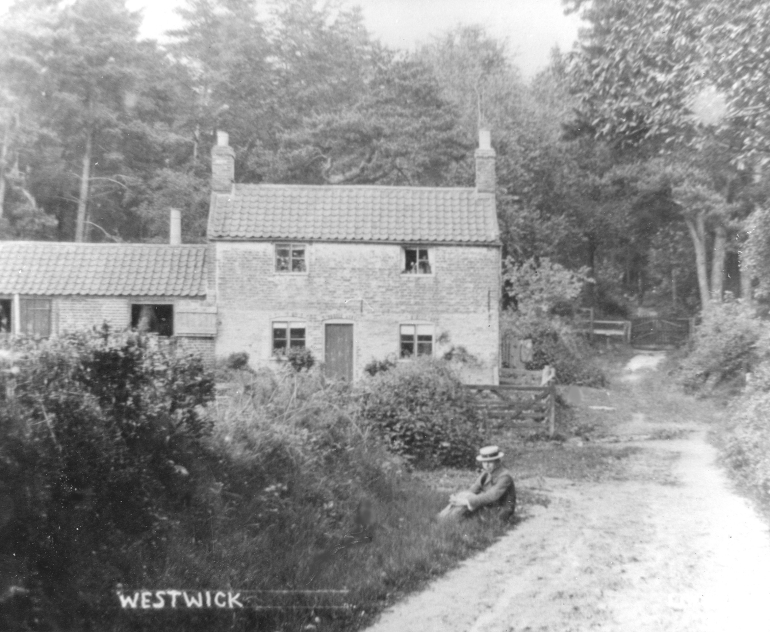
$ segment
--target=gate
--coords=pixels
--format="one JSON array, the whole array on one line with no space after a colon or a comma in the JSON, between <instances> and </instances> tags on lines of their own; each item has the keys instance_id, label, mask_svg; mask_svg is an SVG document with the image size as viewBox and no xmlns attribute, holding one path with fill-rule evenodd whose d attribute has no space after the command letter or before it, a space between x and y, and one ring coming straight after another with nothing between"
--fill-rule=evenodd
<instances>
[{"instance_id":1,"label":"gate","mask_svg":"<svg viewBox=\"0 0 770 632\"><path fill-rule=\"evenodd\" d=\"M632 346L636 347L651 348L678 346L687 342L691 333L692 323L690 319L637 318L632 320L630 337Z\"/></svg>"}]
</instances>

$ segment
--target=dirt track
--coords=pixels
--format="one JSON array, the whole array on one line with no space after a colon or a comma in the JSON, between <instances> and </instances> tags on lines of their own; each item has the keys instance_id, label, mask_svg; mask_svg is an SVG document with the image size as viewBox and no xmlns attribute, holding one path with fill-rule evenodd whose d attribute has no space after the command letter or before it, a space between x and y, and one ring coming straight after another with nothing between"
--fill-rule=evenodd
<instances>
[{"instance_id":1,"label":"dirt track","mask_svg":"<svg viewBox=\"0 0 770 632\"><path fill-rule=\"evenodd\" d=\"M521 481L520 488L530 484L552 501L547 508L540 507L498 543L384 613L369 632L447 631L454 632L622 630L628 632L770 630L770 535L767 527L745 500L735 494L715 461L717 451L706 442L706 427L688 424L695 431L686 439L625 443L643 448L629 458L626 480L596 483L551 479ZM645 388L644 379L632 379L635 388ZM643 411L633 419L638 426ZM630 428L617 428L620 436Z\"/></svg>"}]
</instances>

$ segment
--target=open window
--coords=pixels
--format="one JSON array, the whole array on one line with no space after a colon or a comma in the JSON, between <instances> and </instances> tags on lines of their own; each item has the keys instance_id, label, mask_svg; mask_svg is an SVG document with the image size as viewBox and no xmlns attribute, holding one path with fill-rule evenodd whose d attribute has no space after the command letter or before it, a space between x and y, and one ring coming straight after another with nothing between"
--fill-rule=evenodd
<instances>
[{"instance_id":1,"label":"open window","mask_svg":"<svg viewBox=\"0 0 770 632\"><path fill-rule=\"evenodd\" d=\"M9 298L7 299L0 299L0 335L13 333L12 313L13 311L13 300Z\"/></svg>"},{"instance_id":2,"label":"open window","mask_svg":"<svg viewBox=\"0 0 770 632\"><path fill-rule=\"evenodd\" d=\"M272 347L273 353L279 355L284 354L290 349L295 348L300 349L306 347L306 326L304 322L273 322L272 339Z\"/></svg>"},{"instance_id":3,"label":"open window","mask_svg":"<svg viewBox=\"0 0 770 632\"><path fill-rule=\"evenodd\" d=\"M131 327L141 332L150 333L168 337L173 335L174 330L173 325L173 305L167 304L135 304L131 306Z\"/></svg>"},{"instance_id":4,"label":"open window","mask_svg":"<svg viewBox=\"0 0 770 632\"><path fill-rule=\"evenodd\" d=\"M433 325L427 324L404 324L400 326L400 357L405 359L408 358L433 355L433 349L434 329Z\"/></svg>"},{"instance_id":5,"label":"open window","mask_svg":"<svg viewBox=\"0 0 770 632\"><path fill-rule=\"evenodd\" d=\"M403 273L408 274L432 274L431 252L430 249L423 247L403 247L403 256L404 262Z\"/></svg>"},{"instance_id":6,"label":"open window","mask_svg":"<svg viewBox=\"0 0 770 632\"><path fill-rule=\"evenodd\" d=\"M275 245L275 271L281 273L303 273L307 271L306 252L306 247L304 244L288 243Z\"/></svg>"},{"instance_id":7,"label":"open window","mask_svg":"<svg viewBox=\"0 0 770 632\"><path fill-rule=\"evenodd\" d=\"M51 334L51 299L27 298L20 298L20 333L31 336L38 337L49 337Z\"/></svg>"}]
</instances>

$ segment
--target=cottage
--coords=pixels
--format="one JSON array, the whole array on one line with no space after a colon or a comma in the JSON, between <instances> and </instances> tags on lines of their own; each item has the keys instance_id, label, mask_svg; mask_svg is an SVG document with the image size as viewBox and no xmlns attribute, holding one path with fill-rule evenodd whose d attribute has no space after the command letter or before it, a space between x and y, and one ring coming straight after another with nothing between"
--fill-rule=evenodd
<instances>
[{"instance_id":1,"label":"cottage","mask_svg":"<svg viewBox=\"0 0 770 632\"><path fill-rule=\"evenodd\" d=\"M328 375L355 380L372 360L392 359L407 362L419 356L442 356L462 348L472 360L463 366L465 382L497 384L499 360L500 246L495 199L495 157L488 132L482 131L476 157L476 185L473 189L376 186L314 186L234 184L234 152L223 132L212 151L212 192L206 245L181 245L178 212L172 211L171 243L162 245L29 242L0 242L0 331L46 336L107 322L118 328L135 327L173 338L211 358L246 351L253 367L276 366L289 349L305 347L323 364Z\"/></svg>"},{"instance_id":2,"label":"cottage","mask_svg":"<svg viewBox=\"0 0 770 632\"><path fill-rule=\"evenodd\" d=\"M189 349L211 356L214 350L215 310L206 303L206 245L182 245L175 237L180 231L172 229L173 244L108 244L53 242L0 242L0 333L22 334L43 337L107 323L118 329L132 327L156 333L161 336L173 336ZM179 222L178 213L172 213L172 224Z\"/></svg>"},{"instance_id":3,"label":"cottage","mask_svg":"<svg viewBox=\"0 0 770 632\"><path fill-rule=\"evenodd\" d=\"M476 361L465 366L467 382L497 383L499 357L500 245L495 202L495 152L491 149L489 132L482 132L480 147L476 153L476 188L437 188L374 186L318 186L234 184L234 154L224 133L213 150L212 196L208 232L214 282L210 289L215 295L218 317L216 352L219 356L247 350L254 366L272 365L290 347L305 347L324 363L329 374L355 380L370 361L391 358L404 362L421 355L441 356L462 346Z\"/></svg>"}]
</instances>

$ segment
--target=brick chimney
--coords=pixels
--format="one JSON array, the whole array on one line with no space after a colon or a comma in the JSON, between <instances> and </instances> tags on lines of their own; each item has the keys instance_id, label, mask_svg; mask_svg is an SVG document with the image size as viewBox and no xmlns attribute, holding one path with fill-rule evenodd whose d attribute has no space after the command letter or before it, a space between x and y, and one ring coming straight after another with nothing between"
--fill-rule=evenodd
<instances>
[{"instance_id":1,"label":"brick chimney","mask_svg":"<svg viewBox=\"0 0 770 632\"><path fill-rule=\"evenodd\" d=\"M169 238L169 245L181 245L182 242L181 237L181 212L179 209L171 208L170 211Z\"/></svg>"},{"instance_id":2,"label":"brick chimney","mask_svg":"<svg viewBox=\"0 0 770 632\"><path fill-rule=\"evenodd\" d=\"M476 167L476 190L480 193L495 194L496 186L496 175L495 170L496 154L491 145L491 134L489 130L480 129L479 132L479 148L475 151Z\"/></svg>"},{"instance_id":3,"label":"brick chimney","mask_svg":"<svg viewBox=\"0 0 770 632\"><path fill-rule=\"evenodd\" d=\"M211 182L212 192L231 194L233 191L234 175L234 164L235 154L233 149L229 145L229 138L227 132L217 131L217 143L212 149L212 178Z\"/></svg>"}]
</instances>

